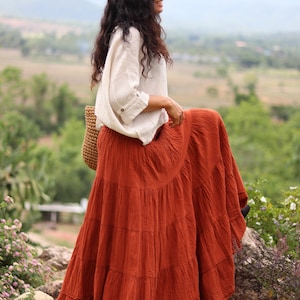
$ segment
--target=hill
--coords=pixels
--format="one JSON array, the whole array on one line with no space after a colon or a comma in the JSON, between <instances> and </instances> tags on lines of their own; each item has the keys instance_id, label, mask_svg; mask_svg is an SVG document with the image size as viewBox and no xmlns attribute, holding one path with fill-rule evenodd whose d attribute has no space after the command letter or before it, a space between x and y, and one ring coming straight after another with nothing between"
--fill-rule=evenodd
<instances>
[{"instance_id":1,"label":"hill","mask_svg":"<svg viewBox=\"0 0 300 300\"><path fill-rule=\"evenodd\" d=\"M296 0L275 1L273 0L246 0L242 1L236 0L187 0L183 2L182 0L169 0L164 2L164 10L162 17L164 26L168 29L184 29L209 32L273 32L300 31L300 1ZM106 0L66 0L62 1L52 0L0 0L0 15L7 16L69 22L77 22L93 24L98 23L104 7Z\"/></svg>"},{"instance_id":2,"label":"hill","mask_svg":"<svg viewBox=\"0 0 300 300\"><path fill-rule=\"evenodd\" d=\"M11 1L4 0L0 0L0 15L5 16L25 18L48 21L78 22L81 23L93 23L97 21L102 10L100 6L92 2L85 0L64 0L60 1L56 0L9 0Z\"/></svg>"},{"instance_id":3,"label":"hill","mask_svg":"<svg viewBox=\"0 0 300 300\"><path fill-rule=\"evenodd\" d=\"M208 1L204 0L186 0L184 3L180 0L173 0L171 1L165 1L163 17L166 21L166 25L176 24L178 28L201 29L206 31L239 32L275 32L300 31L300 0L287 0L283 1L265 0L212 0Z\"/></svg>"}]
</instances>

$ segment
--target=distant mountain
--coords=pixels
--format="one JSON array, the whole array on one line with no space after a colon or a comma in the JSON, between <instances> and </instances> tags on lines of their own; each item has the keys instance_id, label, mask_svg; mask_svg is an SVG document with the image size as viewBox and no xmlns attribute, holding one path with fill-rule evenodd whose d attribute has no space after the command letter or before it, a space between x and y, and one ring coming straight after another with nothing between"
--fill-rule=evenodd
<instances>
[{"instance_id":1,"label":"distant mountain","mask_svg":"<svg viewBox=\"0 0 300 300\"><path fill-rule=\"evenodd\" d=\"M163 18L167 26L177 26L179 28L185 27L203 30L213 31L246 32L271 32L300 31L300 1L298 0L232 0L188 0L184 1L180 0L170 0L164 2L164 7Z\"/></svg>"},{"instance_id":2,"label":"distant mountain","mask_svg":"<svg viewBox=\"0 0 300 300\"><path fill-rule=\"evenodd\" d=\"M282 1L270 0L186 0L166 0L164 3L164 11L162 15L163 25L168 29L193 29L198 31L229 32L271 32L300 31L300 0L286 0ZM107 0L8 0L0 0L0 15L13 16L46 20L74 22L81 22L94 24L98 24Z\"/></svg>"},{"instance_id":3,"label":"distant mountain","mask_svg":"<svg viewBox=\"0 0 300 300\"><path fill-rule=\"evenodd\" d=\"M89 23L93 23L97 22L102 11L100 6L92 2L85 0L16 0L0 0L0 15L4 16L8 16L26 18L50 21L77 22Z\"/></svg>"}]
</instances>

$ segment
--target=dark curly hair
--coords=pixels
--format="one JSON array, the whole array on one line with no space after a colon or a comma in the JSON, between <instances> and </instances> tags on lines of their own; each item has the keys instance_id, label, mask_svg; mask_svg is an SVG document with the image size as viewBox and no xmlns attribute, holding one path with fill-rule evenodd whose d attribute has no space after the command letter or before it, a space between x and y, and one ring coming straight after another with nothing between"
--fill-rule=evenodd
<instances>
[{"instance_id":1,"label":"dark curly hair","mask_svg":"<svg viewBox=\"0 0 300 300\"><path fill-rule=\"evenodd\" d=\"M123 40L126 41L129 34L129 28L132 26L138 29L143 39L142 49L143 55L141 62L143 69L142 73L145 77L145 66L151 67L152 58L164 58L167 63L171 63L172 60L166 46L163 38L165 35L164 31L160 24L161 20L159 15L154 12L154 0L108 0L104 12L100 25L100 30L96 38L94 48L91 55L91 61L93 70L91 78L91 87L100 82L108 51L110 39L112 34L117 26L123 30Z\"/></svg>"}]
</instances>

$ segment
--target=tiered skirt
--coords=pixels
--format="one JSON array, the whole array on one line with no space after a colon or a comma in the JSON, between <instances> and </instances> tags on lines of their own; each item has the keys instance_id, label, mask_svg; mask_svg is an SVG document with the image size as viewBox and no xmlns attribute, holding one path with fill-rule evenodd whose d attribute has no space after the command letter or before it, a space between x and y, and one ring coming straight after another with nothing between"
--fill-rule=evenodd
<instances>
[{"instance_id":1,"label":"tiered skirt","mask_svg":"<svg viewBox=\"0 0 300 300\"><path fill-rule=\"evenodd\" d=\"M143 146L139 140L123 136L105 127L101 129L98 139L98 166L89 198L88 208L67 271L62 289L58 300L226 300L234 291L234 271L233 254L240 246L240 241L247 226L239 210L246 204L247 196L238 170L231 152L225 127L221 118L216 111L204 109L185 110L183 125L173 128L165 124L157 136L150 144Z\"/></svg>"}]
</instances>

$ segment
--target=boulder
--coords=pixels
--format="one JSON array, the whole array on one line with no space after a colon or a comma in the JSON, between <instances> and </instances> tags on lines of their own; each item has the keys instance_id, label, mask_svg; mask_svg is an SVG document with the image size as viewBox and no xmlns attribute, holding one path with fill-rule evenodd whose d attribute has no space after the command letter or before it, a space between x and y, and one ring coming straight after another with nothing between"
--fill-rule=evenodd
<instances>
[{"instance_id":1,"label":"boulder","mask_svg":"<svg viewBox=\"0 0 300 300\"><path fill-rule=\"evenodd\" d=\"M61 289L63 281L63 279L58 279L60 280L55 280L44 285L39 287L38 290L42 292L52 296L55 300L57 298Z\"/></svg>"},{"instance_id":2,"label":"boulder","mask_svg":"<svg viewBox=\"0 0 300 300\"><path fill-rule=\"evenodd\" d=\"M277 295L282 297L279 299L299 299L294 297L298 291L291 293L291 287L288 282L295 282L295 278L296 262L286 258L280 248L273 248L267 247L256 231L248 227L242 241L242 248L235 256L235 263L236 271L235 275L236 287L236 292L229 300L258 300L273 299ZM39 292L43 292L51 296L50 298L37 298L48 300L57 298L61 288L65 273L67 267L72 254L72 250L64 247L55 246L44 249L40 257L48 266L55 270L52 283L51 281L37 289Z\"/></svg>"},{"instance_id":3,"label":"boulder","mask_svg":"<svg viewBox=\"0 0 300 300\"><path fill-rule=\"evenodd\" d=\"M298 300L297 296L297 286L293 285L299 279L295 273L296 267L296 262L284 255L287 248L286 242L284 238L278 241L277 247L267 247L265 243L260 237L257 231L249 228L248 227L242 241L242 248L235 256L235 274L236 290L234 296L229 300L254 300L281 299Z\"/></svg>"},{"instance_id":4,"label":"boulder","mask_svg":"<svg viewBox=\"0 0 300 300\"><path fill-rule=\"evenodd\" d=\"M45 264L56 271L60 271L66 269L69 262L72 254L72 250L68 248L64 247L56 246L52 246L54 247L48 247L44 249L43 250L39 257Z\"/></svg>"},{"instance_id":5,"label":"boulder","mask_svg":"<svg viewBox=\"0 0 300 300\"><path fill-rule=\"evenodd\" d=\"M30 297L32 296L30 292L26 293L23 294L16 298L16 300L24 300L28 299L39 300L54 300L54 298L40 291L35 291L34 296L33 294L33 298Z\"/></svg>"}]
</instances>

